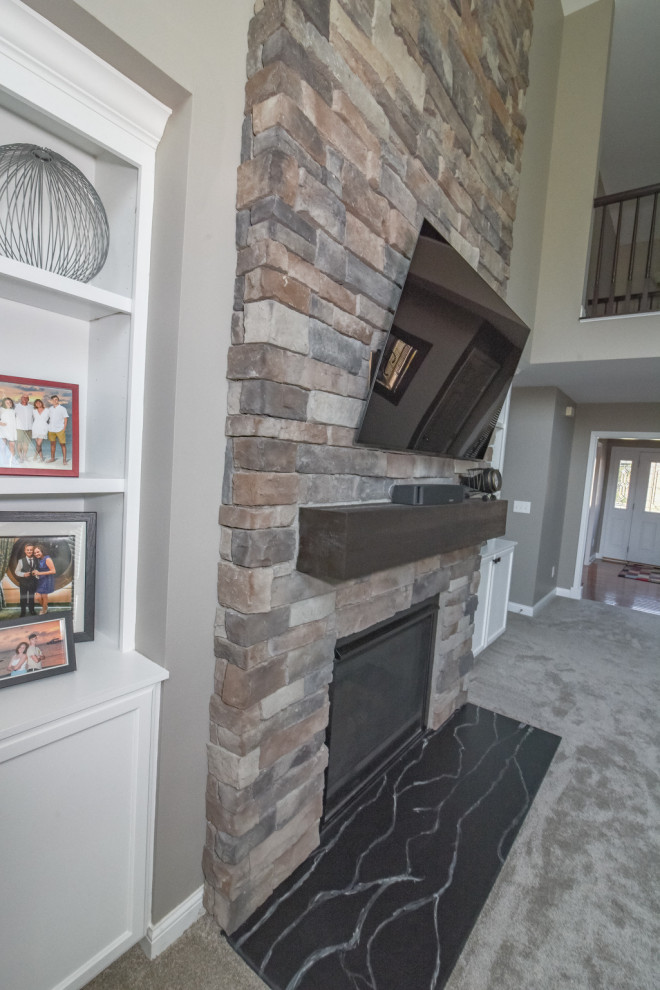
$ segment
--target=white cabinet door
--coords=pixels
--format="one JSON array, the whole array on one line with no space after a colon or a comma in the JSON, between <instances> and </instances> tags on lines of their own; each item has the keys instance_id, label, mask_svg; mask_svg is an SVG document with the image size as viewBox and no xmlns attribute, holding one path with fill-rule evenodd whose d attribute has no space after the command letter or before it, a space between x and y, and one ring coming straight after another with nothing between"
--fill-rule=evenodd
<instances>
[{"instance_id":1,"label":"white cabinet door","mask_svg":"<svg viewBox=\"0 0 660 990\"><path fill-rule=\"evenodd\" d=\"M478 594L479 603L474 618L473 652L475 656L500 635L505 630L513 560L514 542L501 539L490 540L482 552L481 577Z\"/></svg>"},{"instance_id":2,"label":"white cabinet door","mask_svg":"<svg viewBox=\"0 0 660 990\"><path fill-rule=\"evenodd\" d=\"M0 743L0 821L2 828L0 923L0 951L3 990L77 990L142 937L147 926L151 852L150 813L152 792L152 749L158 705L159 685L10 737ZM32 684L11 689L29 691Z\"/></svg>"},{"instance_id":3,"label":"white cabinet door","mask_svg":"<svg viewBox=\"0 0 660 990\"><path fill-rule=\"evenodd\" d=\"M506 627L507 613L513 557L513 548L497 554L493 557L491 567L490 597L486 640L488 644L503 633Z\"/></svg>"},{"instance_id":4,"label":"white cabinet door","mask_svg":"<svg viewBox=\"0 0 660 990\"><path fill-rule=\"evenodd\" d=\"M492 557L482 557L480 582L478 593L478 606L474 618L473 651L475 656L486 646L488 611L488 602L490 590L492 563Z\"/></svg>"}]
</instances>

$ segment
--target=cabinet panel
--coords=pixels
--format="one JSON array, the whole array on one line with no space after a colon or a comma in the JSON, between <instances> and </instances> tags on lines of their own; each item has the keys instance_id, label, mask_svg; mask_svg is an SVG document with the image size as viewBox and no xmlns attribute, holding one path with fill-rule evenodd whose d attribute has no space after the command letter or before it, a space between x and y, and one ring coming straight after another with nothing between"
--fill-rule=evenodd
<instances>
[{"instance_id":1,"label":"cabinet panel","mask_svg":"<svg viewBox=\"0 0 660 990\"><path fill-rule=\"evenodd\" d=\"M482 551L481 576L478 594L478 606L474 618L473 653L477 655L506 629L508 603L515 542L502 539L494 539L488 541Z\"/></svg>"},{"instance_id":2,"label":"cabinet panel","mask_svg":"<svg viewBox=\"0 0 660 990\"><path fill-rule=\"evenodd\" d=\"M492 558L482 558L480 573L480 580L478 594L478 606L474 618L473 651L475 655L485 647L486 643L488 608L488 600L491 580Z\"/></svg>"},{"instance_id":3,"label":"cabinet panel","mask_svg":"<svg viewBox=\"0 0 660 990\"><path fill-rule=\"evenodd\" d=\"M0 790L3 794L2 831L7 840L0 855L4 893L0 903L0 940L4 987L8 990L47 990L60 986L82 986L97 970L142 936L145 926L146 839L148 823L151 725L153 690L136 695L13 737L0 745Z\"/></svg>"},{"instance_id":4,"label":"cabinet panel","mask_svg":"<svg viewBox=\"0 0 660 990\"><path fill-rule=\"evenodd\" d=\"M505 631L506 625L512 563L513 557L513 550L499 553L493 558L491 568L490 593L488 616L487 634L486 638L488 643L491 642Z\"/></svg>"}]
</instances>

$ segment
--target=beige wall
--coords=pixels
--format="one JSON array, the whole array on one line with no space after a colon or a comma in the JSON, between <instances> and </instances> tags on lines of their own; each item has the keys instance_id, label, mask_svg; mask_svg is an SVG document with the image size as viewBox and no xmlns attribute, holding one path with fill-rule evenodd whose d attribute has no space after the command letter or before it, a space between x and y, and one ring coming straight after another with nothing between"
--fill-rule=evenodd
<instances>
[{"instance_id":1,"label":"beige wall","mask_svg":"<svg viewBox=\"0 0 660 990\"><path fill-rule=\"evenodd\" d=\"M658 316L639 316L635 320L613 319L579 323L591 221L591 203L596 191L600 130L613 10L613 0L597 1L569 16L564 21L560 68L541 259L541 274L532 344L529 352L531 363L560 362L658 356Z\"/></svg>"},{"instance_id":2,"label":"beige wall","mask_svg":"<svg viewBox=\"0 0 660 990\"><path fill-rule=\"evenodd\" d=\"M543 223L545 214L553 131L554 111L556 99L563 25L564 21L561 0L546 0L535 5L533 34L529 58L530 81L525 103L525 108L528 124L525 134L522 157L522 168L514 229L509 282L506 293L507 301L518 315L530 326L534 325L540 271Z\"/></svg>"},{"instance_id":3,"label":"beige wall","mask_svg":"<svg viewBox=\"0 0 660 990\"><path fill-rule=\"evenodd\" d=\"M216 602L218 524L225 446L226 376L236 262L235 233L236 169L239 163L246 74L247 30L253 7L248 0L73 0L33 0L32 6L175 109L157 156L157 182L145 404L145 433L137 640L139 649L171 672L164 688L159 759L153 915L155 923L202 885L201 857L205 833L206 744L208 737L208 706L213 687L213 631Z\"/></svg>"}]
</instances>

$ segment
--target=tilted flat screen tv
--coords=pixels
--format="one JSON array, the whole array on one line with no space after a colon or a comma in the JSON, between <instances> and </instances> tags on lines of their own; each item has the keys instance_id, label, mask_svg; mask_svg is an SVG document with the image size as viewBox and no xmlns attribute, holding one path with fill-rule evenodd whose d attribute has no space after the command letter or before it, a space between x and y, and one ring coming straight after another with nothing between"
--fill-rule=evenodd
<instances>
[{"instance_id":1,"label":"tilted flat screen tv","mask_svg":"<svg viewBox=\"0 0 660 990\"><path fill-rule=\"evenodd\" d=\"M473 460L483 459L530 330L490 286L430 224L424 220L386 343L379 357L363 417L356 436L357 444L389 450L410 451Z\"/></svg>"}]
</instances>

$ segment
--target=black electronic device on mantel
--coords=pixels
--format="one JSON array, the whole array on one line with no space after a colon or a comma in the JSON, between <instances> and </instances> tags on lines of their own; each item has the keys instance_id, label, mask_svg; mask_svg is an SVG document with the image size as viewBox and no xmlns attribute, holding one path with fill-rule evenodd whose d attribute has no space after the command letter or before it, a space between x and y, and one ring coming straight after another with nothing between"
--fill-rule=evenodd
<instances>
[{"instance_id":1,"label":"black electronic device on mantel","mask_svg":"<svg viewBox=\"0 0 660 990\"><path fill-rule=\"evenodd\" d=\"M374 373L367 404L356 438L357 444L389 450L411 451L472 460L482 460L530 330L491 287L429 223L424 220L387 340Z\"/></svg>"},{"instance_id":2,"label":"black electronic device on mantel","mask_svg":"<svg viewBox=\"0 0 660 990\"><path fill-rule=\"evenodd\" d=\"M391 493L392 502L396 504L423 505L433 505L461 503L469 496L469 490L462 484L425 483L427 484L407 484L393 485Z\"/></svg>"}]
</instances>

